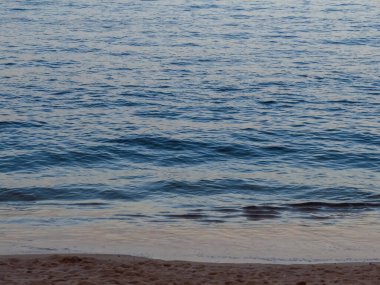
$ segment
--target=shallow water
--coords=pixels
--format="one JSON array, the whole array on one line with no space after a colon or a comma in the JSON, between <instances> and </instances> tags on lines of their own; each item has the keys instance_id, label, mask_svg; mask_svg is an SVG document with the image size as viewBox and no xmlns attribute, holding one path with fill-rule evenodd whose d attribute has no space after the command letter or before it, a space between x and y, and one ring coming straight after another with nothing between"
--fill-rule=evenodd
<instances>
[{"instance_id":1,"label":"shallow water","mask_svg":"<svg viewBox=\"0 0 380 285\"><path fill-rule=\"evenodd\" d=\"M111 251L111 243L119 244L117 252L132 253L139 247L123 234L132 231L148 233L150 229L165 228L165 233L159 239L168 246L183 242L181 233L190 231L188 248L208 248L210 244L221 244L212 252L231 246L229 258L242 258L242 253L231 245L236 242L250 258L274 258L258 252L252 244L269 238L271 230L282 229L280 236L293 240L297 237L314 242L310 256L324 248L342 259L369 258L368 251L379 257L380 248L373 243L380 237L380 56L380 3L376 1L165 1L68 1L20 1L0 2L0 251L67 250L88 250L80 240L95 233L103 237L91 247L100 250L99 244L106 244L104 252ZM145 255L164 256L156 253L158 236L144 234L144 241L152 249L140 252ZM287 252L283 249L283 259L306 258L305 250ZM196 256L186 251L178 257ZM65 234L56 232L56 227L65 229ZM325 255L320 258L328 261L334 257ZM261 248L275 244L273 239ZM352 235L359 228L362 235ZM206 232L211 229L216 229L214 235ZM197 240L203 238L203 247ZM126 229L120 232L111 229Z\"/></svg>"}]
</instances>

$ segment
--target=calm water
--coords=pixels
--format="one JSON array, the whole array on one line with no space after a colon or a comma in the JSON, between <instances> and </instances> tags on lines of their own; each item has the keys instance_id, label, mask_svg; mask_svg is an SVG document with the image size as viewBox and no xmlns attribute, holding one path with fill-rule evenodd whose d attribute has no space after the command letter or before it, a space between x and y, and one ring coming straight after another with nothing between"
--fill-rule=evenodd
<instances>
[{"instance_id":1,"label":"calm water","mask_svg":"<svg viewBox=\"0 0 380 285\"><path fill-rule=\"evenodd\" d=\"M209 1L51 0L19 0L0 2L0 245L0 251L83 250L88 237L95 234L100 238L93 246L128 243L121 251L127 253L136 252L132 238L125 233L146 231L135 236L154 248L155 241L162 240L173 245L187 237L200 247L195 237L213 237L215 244L222 239L224 248L234 240L245 250L252 248L252 235L258 241L274 236L292 239L295 235L316 242L314 252L341 244L343 235L347 240L341 258L351 258L348 248L365 249L379 257L380 248L371 242L380 237L380 2L371 0L267 1ZM292 226L298 229L293 232L285 231ZM359 228L363 236L353 235ZM265 257L253 252L250 257Z\"/></svg>"}]
</instances>

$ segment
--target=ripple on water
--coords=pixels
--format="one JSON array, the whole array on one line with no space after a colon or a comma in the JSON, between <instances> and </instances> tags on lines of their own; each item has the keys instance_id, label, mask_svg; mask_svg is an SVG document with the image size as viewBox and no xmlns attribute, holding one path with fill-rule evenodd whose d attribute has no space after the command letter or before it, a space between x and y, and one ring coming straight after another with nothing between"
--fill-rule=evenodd
<instances>
[{"instance_id":1,"label":"ripple on water","mask_svg":"<svg viewBox=\"0 0 380 285\"><path fill-rule=\"evenodd\" d=\"M379 57L378 3L370 0L330 3L292 0L288 3L273 3L266 1L218 1L214 3L166 1L82 1L22 1L0 2L0 135L0 206L6 208L8 204L47 206L49 202L72 209L100 209L97 218L120 202L125 204L125 213L109 213L107 217L117 220L112 214L126 214L129 220L171 222L184 221L200 223L258 223L333 219L338 225L353 216L365 218L379 212L380 148ZM154 204L150 213L137 213L133 203Z\"/></svg>"}]
</instances>

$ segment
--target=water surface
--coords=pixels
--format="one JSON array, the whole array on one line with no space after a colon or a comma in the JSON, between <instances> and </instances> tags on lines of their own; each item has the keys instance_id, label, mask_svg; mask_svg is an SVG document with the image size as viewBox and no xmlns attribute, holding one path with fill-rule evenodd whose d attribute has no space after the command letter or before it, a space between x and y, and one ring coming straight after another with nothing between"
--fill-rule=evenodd
<instances>
[{"instance_id":1,"label":"water surface","mask_svg":"<svg viewBox=\"0 0 380 285\"><path fill-rule=\"evenodd\" d=\"M375 1L306 1L165 1L93 0L32 1L20 0L0 2L0 251L69 250L89 250L82 241L95 234L100 236L91 248L106 252L138 253L136 239L125 234L133 232L145 237L139 253L158 257L207 258L202 249L219 244L213 251L219 257L272 260L277 253L279 259L318 259L318 252L334 252L334 256L320 254L322 260L379 258L380 249L374 241L380 237L380 20L380 3ZM286 251L286 246L271 255L265 250L276 242L275 236L293 240L298 236L311 251L299 250ZM166 245L182 248L182 254L173 255L155 252ZM189 239L187 249L180 246L184 235ZM271 237L270 242L261 245L262 253L255 245ZM225 247L231 247L231 251L223 253ZM241 253L233 244L243 247Z\"/></svg>"}]
</instances>

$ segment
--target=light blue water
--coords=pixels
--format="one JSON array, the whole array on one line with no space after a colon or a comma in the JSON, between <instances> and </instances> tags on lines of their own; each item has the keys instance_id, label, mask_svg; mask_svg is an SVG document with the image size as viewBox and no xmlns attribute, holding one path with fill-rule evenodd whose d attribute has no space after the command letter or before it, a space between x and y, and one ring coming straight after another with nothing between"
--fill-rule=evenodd
<instances>
[{"instance_id":1,"label":"light blue water","mask_svg":"<svg viewBox=\"0 0 380 285\"><path fill-rule=\"evenodd\" d=\"M47 228L73 224L96 225L112 222L117 227L126 223L145 225L157 222L196 227L239 225L245 228L294 222L309 225L343 224L352 219L366 225L367 217L378 217L380 207L380 2L370 0L300 1L176 1L21 0L0 2L0 210L2 235L16 225L19 232L31 226Z\"/></svg>"}]
</instances>

